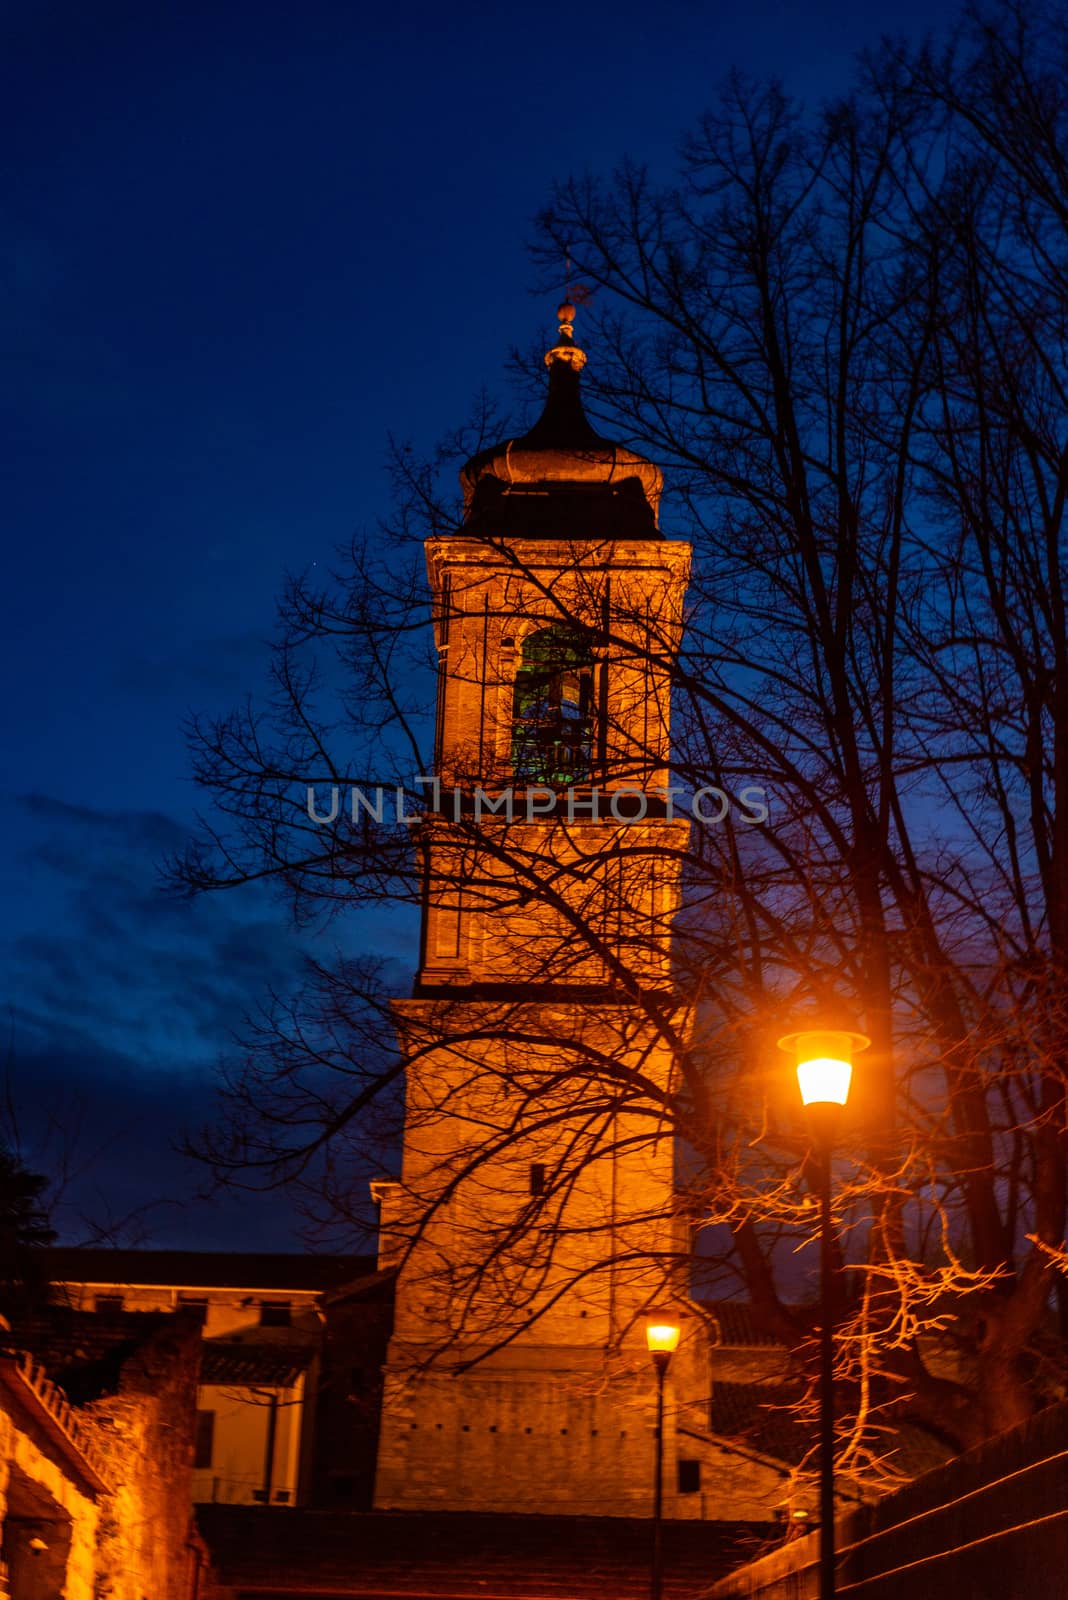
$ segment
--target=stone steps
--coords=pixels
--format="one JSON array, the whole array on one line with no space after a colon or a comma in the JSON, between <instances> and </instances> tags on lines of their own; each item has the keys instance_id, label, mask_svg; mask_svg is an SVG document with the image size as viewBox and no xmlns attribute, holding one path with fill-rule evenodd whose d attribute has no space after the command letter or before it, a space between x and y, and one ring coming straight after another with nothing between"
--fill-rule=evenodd
<instances>
[{"instance_id":1,"label":"stone steps","mask_svg":"<svg viewBox=\"0 0 1068 1600\"><path fill-rule=\"evenodd\" d=\"M651 1520L420 1512L342 1513L289 1509L201 1506L197 1521L211 1553L218 1586L230 1593L282 1600L284 1596L424 1597L463 1600L644 1600L649 1592ZM752 1549L754 1531L746 1526L686 1522L664 1524L665 1600L692 1600L741 1561L743 1543Z\"/></svg>"}]
</instances>

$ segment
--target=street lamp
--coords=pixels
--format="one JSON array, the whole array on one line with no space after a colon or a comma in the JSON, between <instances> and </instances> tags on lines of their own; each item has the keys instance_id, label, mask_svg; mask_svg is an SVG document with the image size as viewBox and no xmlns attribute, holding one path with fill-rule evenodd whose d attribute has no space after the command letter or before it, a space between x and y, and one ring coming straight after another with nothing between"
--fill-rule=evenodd
<instances>
[{"instance_id":1,"label":"street lamp","mask_svg":"<svg viewBox=\"0 0 1068 1600\"><path fill-rule=\"evenodd\" d=\"M819 1600L835 1600L833 1340L833 1245L831 1203L831 1163L834 1141L849 1092L854 1054L868 1047L870 1041L865 1035L844 1030L812 1031L795 1032L779 1040L779 1047L794 1056L800 1092L818 1156L821 1249L820 1254L820 1497Z\"/></svg>"},{"instance_id":2,"label":"street lamp","mask_svg":"<svg viewBox=\"0 0 1068 1600\"><path fill-rule=\"evenodd\" d=\"M671 1358L679 1343L680 1329L678 1322L670 1314L654 1313L646 1320L646 1342L657 1373L657 1403L653 1539L650 1600L661 1600L663 1567L662 1556L662 1520L664 1380Z\"/></svg>"}]
</instances>

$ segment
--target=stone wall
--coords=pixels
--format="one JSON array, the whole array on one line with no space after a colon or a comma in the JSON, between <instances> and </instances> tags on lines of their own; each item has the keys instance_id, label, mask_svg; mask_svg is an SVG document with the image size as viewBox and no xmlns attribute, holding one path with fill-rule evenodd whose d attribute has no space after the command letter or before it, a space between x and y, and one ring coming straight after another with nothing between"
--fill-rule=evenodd
<instances>
[{"instance_id":1,"label":"stone wall","mask_svg":"<svg viewBox=\"0 0 1068 1600\"><path fill-rule=\"evenodd\" d=\"M463 1374L415 1373L406 1380L387 1374L375 1502L379 1508L571 1513L589 1516L645 1516L651 1512L654 1457L655 1381L647 1358L642 1372L606 1380L603 1367L586 1349L524 1349L522 1366L491 1360ZM665 1413L665 1514L674 1515L675 1406L671 1395Z\"/></svg>"},{"instance_id":2,"label":"stone wall","mask_svg":"<svg viewBox=\"0 0 1068 1600\"><path fill-rule=\"evenodd\" d=\"M193 1319L169 1314L122 1365L116 1392L86 1404L81 1411L105 1453L112 1492L102 1500L97 1538L95 1600L190 1600L196 1558L191 1542L191 1479L201 1332Z\"/></svg>"},{"instance_id":3,"label":"stone wall","mask_svg":"<svg viewBox=\"0 0 1068 1600\"><path fill-rule=\"evenodd\" d=\"M773 1526L782 1521L788 1503L807 1510L813 1504L813 1494L805 1488L800 1493L792 1483L790 1470L782 1463L749 1450L742 1444L719 1440L714 1435L700 1438L679 1434L677 1447L678 1458L695 1460L700 1466L700 1488L696 1493L676 1495L672 1512L673 1517L718 1522L740 1522Z\"/></svg>"},{"instance_id":4,"label":"stone wall","mask_svg":"<svg viewBox=\"0 0 1068 1600\"><path fill-rule=\"evenodd\" d=\"M86 1487L77 1483L36 1435L32 1427L2 1408L0 1412L0 1522L3 1526L3 1557L9 1568L12 1595L19 1600L34 1600L38 1590L51 1583L54 1595L62 1584L63 1600L94 1600L94 1553L99 1514L98 1504ZM34 1552L30 1543L36 1538L47 1548Z\"/></svg>"}]
</instances>

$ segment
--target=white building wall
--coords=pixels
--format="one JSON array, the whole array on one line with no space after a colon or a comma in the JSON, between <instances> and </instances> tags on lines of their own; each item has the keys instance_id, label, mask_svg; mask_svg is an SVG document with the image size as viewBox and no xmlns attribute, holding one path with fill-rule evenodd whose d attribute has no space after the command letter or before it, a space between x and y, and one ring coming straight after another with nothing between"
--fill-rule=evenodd
<instances>
[{"instance_id":1,"label":"white building wall","mask_svg":"<svg viewBox=\"0 0 1068 1600\"><path fill-rule=\"evenodd\" d=\"M259 1325L261 1305L290 1305L294 1324L315 1316L319 1295L317 1291L260 1291L243 1288L205 1288L194 1285L180 1286L103 1283L58 1283L53 1286L56 1298L78 1310L91 1311L98 1309L98 1300L106 1301L121 1297L124 1310L138 1312L173 1311L190 1302L207 1301L204 1335L210 1339Z\"/></svg>"},{"instance_id":2,"label":"white building wall","mask_svg":"<svg viewBox=\"0 0 1068 1600\"><path fill-rule=\"evenodd\" d=\"M198 1409L213 1412L215 1419L211 1466L194 1469L193 1501L235 1504L263 1503L272 1395L276 1402L276 1423L270 1491L271 1505L295 1505L297 1498L301 1428L304 1392L303 1377L293 1387L276 1389L202 1385L198 1397Z\"/></svg>"}]
</instances>

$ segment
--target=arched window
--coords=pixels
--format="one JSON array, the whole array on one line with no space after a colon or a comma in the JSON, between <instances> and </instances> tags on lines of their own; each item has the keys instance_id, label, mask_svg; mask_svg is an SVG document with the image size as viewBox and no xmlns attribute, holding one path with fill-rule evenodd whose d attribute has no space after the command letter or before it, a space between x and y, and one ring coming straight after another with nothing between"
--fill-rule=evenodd
<instances>
[{"instance_id":1,"label":"arched window","mask_svg":"<svg viewBox=\"0 0 1068 1600\"><path fill-rule=\"evenodd\" d=\"M521 663L516 677L513 705L512 767L515 778L546 784L568 784L586 780L591 776L593 756L594 664L587 637L578 629L556 626L536 632L524 642Z\"/></svg>"}]
</instances>

